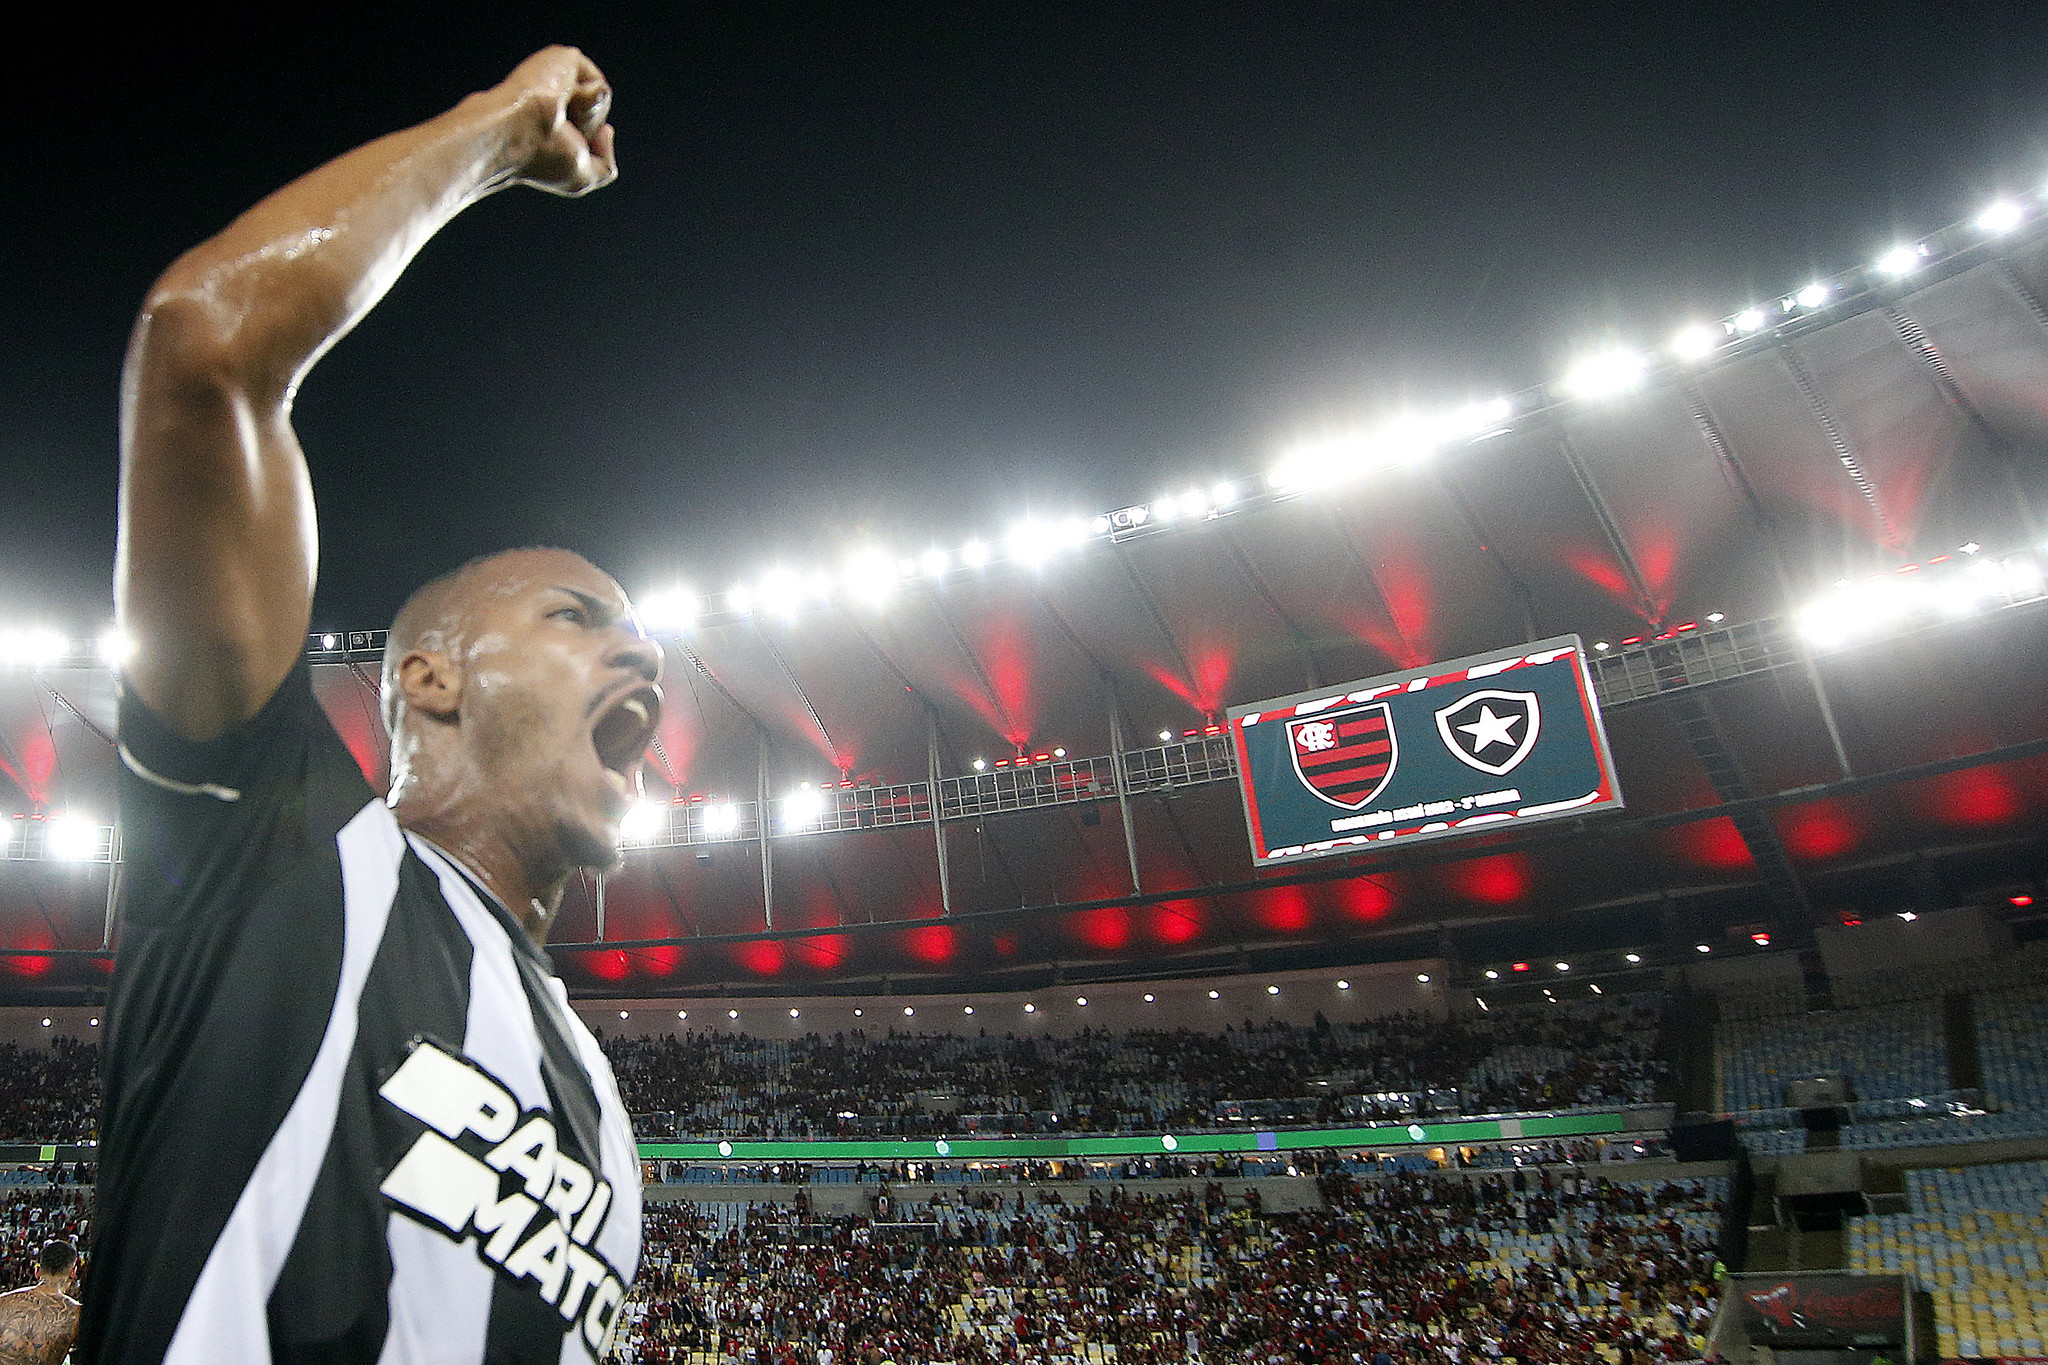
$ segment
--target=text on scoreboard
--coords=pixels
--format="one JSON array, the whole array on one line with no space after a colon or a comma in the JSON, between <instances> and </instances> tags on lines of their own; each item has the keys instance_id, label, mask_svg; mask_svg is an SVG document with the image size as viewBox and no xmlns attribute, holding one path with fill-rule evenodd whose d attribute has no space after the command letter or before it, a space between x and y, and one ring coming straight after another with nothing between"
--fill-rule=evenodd
<instances>
[{"instance_id":1,"label":"text on scoreboard","mask_svg":"<svg viewBox=\"0 0 2048 1365\"><path fill-rule=\"evenodd\" d=\"M1498 828L1504 824L1586 814L1623 805L1580 641L1568 636L1230 709L1229 716L1255 864L1269 864Z\"/></svg>"}]
</instances>

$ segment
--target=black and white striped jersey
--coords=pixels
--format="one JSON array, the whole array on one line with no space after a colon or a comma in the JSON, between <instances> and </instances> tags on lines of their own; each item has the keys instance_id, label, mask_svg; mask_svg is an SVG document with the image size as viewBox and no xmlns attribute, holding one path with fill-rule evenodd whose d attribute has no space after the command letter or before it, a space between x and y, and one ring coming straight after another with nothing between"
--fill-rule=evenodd
<instances>
[{"instance_id":1,"label":"black and white striped jersey","mask_svg":"<svg viewBox=\"0 0 2048 1365\"><path fill-rule=\"evenodd\" d=\"M302 663L252 722L210 744L181 742L131 696L120 715L124 857L120 942L107 1030L99 1190L79 1356L86 1363L370 1365L585 1365L604 1357L640 1253L639 1163L611 1069L540 952L508 914L438 848L398 828L318 706Z\"/></svg>"}]
</instances>

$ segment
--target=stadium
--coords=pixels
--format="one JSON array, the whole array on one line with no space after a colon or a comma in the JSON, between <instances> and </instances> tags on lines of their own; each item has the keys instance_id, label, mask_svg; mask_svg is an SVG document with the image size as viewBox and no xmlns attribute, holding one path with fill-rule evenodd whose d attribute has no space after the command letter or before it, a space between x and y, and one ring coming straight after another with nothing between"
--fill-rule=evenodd
<instances>
[{"instance_id":1,"label":"stadium","mask_svg":"<svg viewBox=\"0 0 2048 1365\"><path fill-rule=\"evenodd\" d=\"M1594 351L1544 384L1443 410L1411 410L1076 516L976 525L827 562L724 566L728 585L630 584L666 654L667 702L617 871L574 882L548 947L578 1015L604 1043L638 1139L645 1208L643 1265L611 1348L628 1365L1162 1365L1166 1362L1908 1361L2048 1358L2048 943L2048 696L2038 682L2048 637L2048 195L2015 196L1841 271L1787 280L1648 349ZM40 1244L91 1229L102 1036L125 868L153 851L115 821L118 636L84 639L23 623L0 628L0 1282L21 1283ZM388 783L380 621L317 628L305 645L317 697L369 782Z\"/></svg>"}]
</instances>

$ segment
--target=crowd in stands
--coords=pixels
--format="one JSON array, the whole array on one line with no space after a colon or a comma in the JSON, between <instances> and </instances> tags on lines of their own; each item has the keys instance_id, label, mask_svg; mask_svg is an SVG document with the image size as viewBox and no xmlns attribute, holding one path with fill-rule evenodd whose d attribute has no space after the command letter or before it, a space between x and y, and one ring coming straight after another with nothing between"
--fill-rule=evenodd
<instances>
[{"instance_id":1,"label":"crowd in stands","mask_svg":"<svg viewBox=\"0 0 2048 1365\"><path fill-rule=\"evenodd\" d=\"M37 1184L0 1187L0 1292L22 1287L33 1282L36 1252L48 1241L68 1238L83 1251L87 1247L93 1195L92 1190Z\"/></svg>"},{"instance_id":2,"label":"crowd in stands","mask_svg":"<svg viewBox=\"0 0 2048 1365\"><path fill-rule=\"evenodd\" d=\"M1477 1365L1506 1358L1533 1365L1606 1359L1630 1365L1698 1357L1711 1311L1714 1251L1725 1181L1633 1185L1570 1171L1475 1176L1415 1175L1364 1178L1339 1169L1319 1177L1314 1208L1268 1213L1255 1190L1231 1199L1216 1181L1159 1195L1098 1188L1071 1204L1053 1190L975 1191L897 1206L886 1222L859 1216L809 1218L788 1206L678 1203L648 1206L646 1267L628 1313L622 1359L634 1365L831 1365L947 1361L970 1365L1030 1365L1035 1362L1307 1362L1369 1360L1382 1349L1406 1365Z\"/></svg>"},{"instance_id":3,"label":"crowd in stands","mask_svg":"<svg viewBox=\"0 0 2048 1365\"><path fill-rule=\"evenodd\" d=\"M1537 1006L1450 1018L1412 1012L1360 1024L1252 1025L1211 1033L1188 1030L1087 1030L1071 1036L834 1033L786 1041L694 1030L679 1037L613 1039L606 1043L627 1102L646 1136L861 1136L1195 1129L1238 1121L1272 1125L1353 1123L1429 1112L1496 1113L1648 1103L1663 1072L1653 1057L1663 997L1648 995Z\"/></svg>"},{"instance_id":4,"label":"crowd in stands","mask_svg":"<svg viewBox=\"0 0 2048 1365\"><path fill-rule=\"evenodd\" d=\"M1941 1356L2040 1356L2048 1342L2048 1162L2033 1161L1907 1172L1908 1212L1855 1218L1848 1223L1849 1269L1855 1274L1907 1274L1932 1297L1937 1341Z\"/></svg>"},{"instance_id":5,"label":"crowd in stands","mask_svg":"<svg viewBox=\"0 0 2048 1365\"><path fill-rule=\"evenodd\" d=\"M22 1047L13 1043L0 1044L0 1108L0 1142L72 1143L90 1140L97 1133L99 1045L60 1036L51 1039L49 1046Z\"/></svg>"}]
</instances>

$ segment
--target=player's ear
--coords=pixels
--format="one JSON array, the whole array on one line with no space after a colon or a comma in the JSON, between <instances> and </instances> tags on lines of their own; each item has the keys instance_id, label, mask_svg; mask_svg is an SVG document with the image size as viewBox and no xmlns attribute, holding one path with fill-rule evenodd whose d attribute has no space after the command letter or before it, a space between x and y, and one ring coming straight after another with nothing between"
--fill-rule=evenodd
<instances>
[{"instance_id":1,"label":"player's ear","mask_svg":"<svg viewBox=\"0 0 2048 1365\"><path fill-rule=\"evenodd\" d=\"M444 721L453 719L459 711L462 683L460 670L451 657L439 651L416 650L409 653L400 661L397 671L398 684L407 709Z\"/></svg>"}]
</instances>

